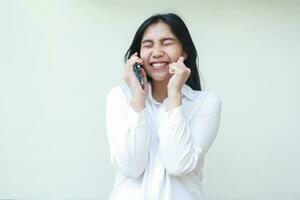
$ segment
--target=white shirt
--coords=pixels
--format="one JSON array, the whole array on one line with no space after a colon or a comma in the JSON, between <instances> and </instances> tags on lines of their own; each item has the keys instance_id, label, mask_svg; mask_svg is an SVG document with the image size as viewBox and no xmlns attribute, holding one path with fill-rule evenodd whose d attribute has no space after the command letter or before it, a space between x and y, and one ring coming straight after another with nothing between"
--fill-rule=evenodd
<instances>
[{"instance_id":1,"label":"white shirt","mask_svg":"<svg viewBox=\"0 0 300 200\"><path fill-rule=\"evenodd\" d=\"M221 110L221 100L216 94L210 91L195 91L185 84L182 89L182 105L175 108L170 111L167 111L168 97L161 103L157 102L152 96L151 83L148 88L149 93L147 97L144 110L138 113L134 111L130 104L130 101L132 96L130 88L125 84L112 88L107 96L106 119L106 125L111 156L111 160L117 171L115 184L109 200L204 200L201 183L202 177L202 169L205 155L215 138L219 127Z\"/></svg>"}]
</instances>

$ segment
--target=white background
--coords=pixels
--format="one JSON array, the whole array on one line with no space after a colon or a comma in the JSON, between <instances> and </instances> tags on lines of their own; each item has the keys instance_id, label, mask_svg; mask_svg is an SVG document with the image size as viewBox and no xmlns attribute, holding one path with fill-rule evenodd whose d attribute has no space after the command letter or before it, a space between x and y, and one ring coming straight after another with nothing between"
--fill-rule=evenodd
<instances>
[{"instance_id":1,"label":"white background","mask_svg":"<svg viewBox=\"0 0 300 200\"><path fill-rule=\"evenodd\" d=\"M148 17L157 12L175 12L183 18L189 28L199 54L199 62L203 88L212 90L220 96L223 102L222 118L218 136L207 155L204 170L204 190L208 200L293 200L300 199L300 155L299 101L300 97L299 83L300 65L299 57L300 49L300 1L237 1L223 0L201 1L127 1L115 0L109 1L85 0L8 0L0 2L0 199L75 200L103 200L108 198L113 186L115 170L109 162L109 153L105 127L105 98L108 91L122 80L123 56L130 44L134 34L140 24Z\"/></svg>"}]
</instances>

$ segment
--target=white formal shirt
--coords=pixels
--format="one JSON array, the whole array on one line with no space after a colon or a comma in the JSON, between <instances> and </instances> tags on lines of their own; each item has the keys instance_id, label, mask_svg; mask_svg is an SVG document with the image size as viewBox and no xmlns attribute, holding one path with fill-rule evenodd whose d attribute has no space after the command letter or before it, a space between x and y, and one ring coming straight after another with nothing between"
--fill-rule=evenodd
<instances>
[{"instance_id":1,"label":"white formal shirt","mask_svg":"<svg viewBox=\"0 0 300 200\"><path fill-rule=\"evenodd\" d=\"M148 88L149 93L147 97L144 110L140 112L135 112L131 106L130 102L132 95L130 89L126 84L122 84L113 88L107 96L106 119L106 125L110 150L110 158L117 171L114 187L109 200L204 200L201 183L202 179L202 169L205 155L215 138L219 127L221 110L221 100L216 94L210 91L195 91L185 84L182 89L182 105L168 111L168 97L161 103L157 102L152 96L151 83Z\"/></svg>"}]
</instances>

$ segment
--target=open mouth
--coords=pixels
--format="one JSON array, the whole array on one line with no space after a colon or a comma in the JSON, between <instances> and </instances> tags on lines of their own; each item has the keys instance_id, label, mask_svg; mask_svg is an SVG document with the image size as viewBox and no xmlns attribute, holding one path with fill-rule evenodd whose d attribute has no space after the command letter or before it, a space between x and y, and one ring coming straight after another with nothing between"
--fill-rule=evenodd
<instances>
[{"instance_id":1,"label":"open mouth","mask_svg":"<svg viewBox=\"0 0 300 200\"><path fill-rule=\"evenodd\" d=\"M151 66L154 68L160 68L167 67L168 66L168 62L155 62L151 63Z\"/></svg>"}]
</instances>

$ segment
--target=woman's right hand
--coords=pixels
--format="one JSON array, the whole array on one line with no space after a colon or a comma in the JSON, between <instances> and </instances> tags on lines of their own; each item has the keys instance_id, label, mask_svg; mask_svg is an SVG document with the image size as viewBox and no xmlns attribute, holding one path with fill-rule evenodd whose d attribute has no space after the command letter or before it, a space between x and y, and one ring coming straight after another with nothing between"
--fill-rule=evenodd
<instances>
[{"instance_id":1,"label":"woman's right hand","mask_svg":"<svg viewBox=\"0 0 300 200\"><path fill-rule=\"evenodd\" d=\"M143 89L138 79L135 74L134 69L134 64L137 63L143 65L143 61L142 59L138 57L138 53L136 51L130 58L126 63L124 70L124 74L123 78L130 88L132 92L132 97L131 104L134 110L138 112L143 110L145 106L145 100L148 92L148 88L147 79L146 73L142 67L141 66L141 70L145 88Z\"/></svg>"}]
</instances>

